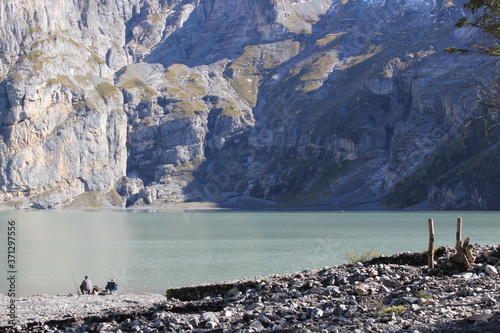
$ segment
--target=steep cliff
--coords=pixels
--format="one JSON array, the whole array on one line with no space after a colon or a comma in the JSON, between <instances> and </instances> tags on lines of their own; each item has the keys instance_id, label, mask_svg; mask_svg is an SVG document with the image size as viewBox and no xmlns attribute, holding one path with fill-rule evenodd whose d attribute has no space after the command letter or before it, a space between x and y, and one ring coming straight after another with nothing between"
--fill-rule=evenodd
<instances>
[{"instance_id":1,"label":"steep cliff","mask_svg":"<svg viewBox=\"0 0 500 333\"><path fill-rule=\"evenodd\" d=\"M500 209L498 131L485 132L476 125L474 134L461 135L467 120L483 112L476 102L477 85L488 84L500 75L494 59L478 55L452 55L442 52L446 46L471 43L475 38L483 38L479 31L453 28L453 23L462 16L460 4L451 1L411 0L340 1L322 0L221 0L115 0L33 1L5 0L0 9L2 24L0 31L0 199L6 207L116 206L161 205L191 201L213 201L222 205L362 207L404 207L418 205L441 209ZM472 138L474 144L464 145L464 140Z\"/></svg>"}]
</instances>

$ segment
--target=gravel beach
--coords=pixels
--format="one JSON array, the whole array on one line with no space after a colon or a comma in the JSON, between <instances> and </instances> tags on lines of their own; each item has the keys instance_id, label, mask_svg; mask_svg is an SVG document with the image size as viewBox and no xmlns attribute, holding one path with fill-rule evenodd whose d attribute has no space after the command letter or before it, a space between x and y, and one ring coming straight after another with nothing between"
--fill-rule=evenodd
<instances>
[{"instance_id":1,"label":"gravel beach","mask_svg":"<svg viewBox=\"0 0 500 333\"><path fill-rule=\"evenodd\" d=\"M436 254L436 269L427 269L427 256L419 253L406 253L312 271L206 285L172 289L166 295L148 294L86 295L82 296L72 295L59 296L39 295L16 299L16 326L8 325L7 311L1 310L0 331L12 332L242 332L411 332L500 332L500 280L498 274L500 258L500 246L475 246L473 251L477 258L472 267L467 269L461 264L451 262L450 258L456 251L451 248L440 248ZM7 309L10 300L7 296L0 296L1 309Z\"/></svg>"}]
</instances>

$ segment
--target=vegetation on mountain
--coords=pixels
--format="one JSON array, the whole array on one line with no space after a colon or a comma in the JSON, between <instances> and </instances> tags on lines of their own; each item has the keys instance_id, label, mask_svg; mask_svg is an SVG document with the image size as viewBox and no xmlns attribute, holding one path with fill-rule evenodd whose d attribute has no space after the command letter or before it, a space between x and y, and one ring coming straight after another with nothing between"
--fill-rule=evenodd
<instances>
[{"instance_id":1,"label":"vegetation on mountain","mask_svg":"<svg viewBox=\"0 0 500 333\"><path fill-rule=\"evenodd\" d=\"M496 170L500 159L500 148L498 144L500 135L500 123L498 115L500 114L500 76L496 74L491 82L473 84L477 91L476 98L479 113L471 116L464 126L460 138L453 139L450 144L418 171L398 182L394 195L390 195L387 202L401 206L409 206L423 201L426 197L432 199L432 195L428 193L430 188L453 184L476 189L483 192L479 195L486 199L492 195L488 189L492 186L500 185L491 174L498 174ZM488 34L474 37L475 41L469 48L448 47L445 51L451 53L469 54L474 53L492 56L500 56L500 0L471 0L463 5L472 15L458 20L455 24L456 28L477 28ZM460 208L473 209L473 203L471 207L466 204ZM452 208L445 205L441 208ZM439 201L443 199L433 198Z\"/></svg>"},{"instance_id":2,"label":"vegetation on mountain","mask_svg":"<svg viewBox=\"0 0 500 333\"><path fill-rule=\"evenodd\" d=\"M478 28L484 31L490 35L488 42L479 44L474 44L468 49L452 47L447 48L446 51L452 53L460 52L462 54L473 52L494 56L500 56L500 19L500 0L471 0L464 5L465 8L470 10L475 17L471 19L464 17L457 21L456 28L471 27ZM495 81L483 87L478 87L478 102L486 113L469 121L465 128L469 128L472 121L481 120L485 123L485 131L487 132L500 125L498 121L491 122L491 115L500 114L500 77L496 77Z\"/></svg>"},{"instance_id":3,"label":"vegetation on mountain","mask_svg":"<svg viewBox=\"0 0 500 333\"><path fill-rule=\"evenodd\" d=\"M500 37L500 0L471 0L463 5L466 9L470 10L472 14L477 15L471 20L465 17L457 21L456 26L457 28L470 27L480 28L498 40ZM485 45L476 44L472 45L472 49L465 49L453 47L447 48L446 50L451 53L458 52L463 53L476 52L496 56L500 56L500 44L493 42L492 43Z\"/></svg>"}]
</instances>

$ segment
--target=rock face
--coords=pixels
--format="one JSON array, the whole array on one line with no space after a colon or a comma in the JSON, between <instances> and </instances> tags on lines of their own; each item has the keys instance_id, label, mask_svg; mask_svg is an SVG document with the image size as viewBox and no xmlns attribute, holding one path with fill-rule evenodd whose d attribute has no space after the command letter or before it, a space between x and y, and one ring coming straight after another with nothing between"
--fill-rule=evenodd
<instances>
[{"instance_id":1,"label":"rock face","mask_svg":"<svg viewBox=\"0 0 500 333\"><path fill-rule=\"evenodd\" d=\"M446 46L471 43L482 35L478 31L454 28L453 24L461 15L461 4L448 1L394 1L268 0L238 1L237 5L228 0L173 0L169 1L107 0L86 2L6 0L0 9L4 25L0 32L0 199L6 207L59 207L83 200L89 192L123 197L109 202L113 205L160 205L190 201L213 201L228 205L326 205L332 207L424 206L441 209L499 209L498 172L499 157L498 132L482 130L475 124L468 135L460 135L468 120L482 111L476 102L477 90L469 85L487 85L499 74L494 59L473 55L449 55L442 51Z\"/></svg>"}]
</instances>

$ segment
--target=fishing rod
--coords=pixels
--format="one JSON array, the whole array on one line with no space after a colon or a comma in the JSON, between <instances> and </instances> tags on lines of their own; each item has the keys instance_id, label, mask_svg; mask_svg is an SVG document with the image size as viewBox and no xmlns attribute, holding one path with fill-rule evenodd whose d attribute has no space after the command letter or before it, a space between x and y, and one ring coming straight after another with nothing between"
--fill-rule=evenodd
<instances>
[{"instance_id":1,"label":"fishing rod","mask_svg":"<svg viewBox=\"0 0 500 333\"><path fill-rule=\"evenodd\" d=\"M72 276L75 286L77 290L77 294L80 295L80 291L77 284L73 273L71 267L69 263L67 263L68 266Z\"/></svg>"}]
</instances>

